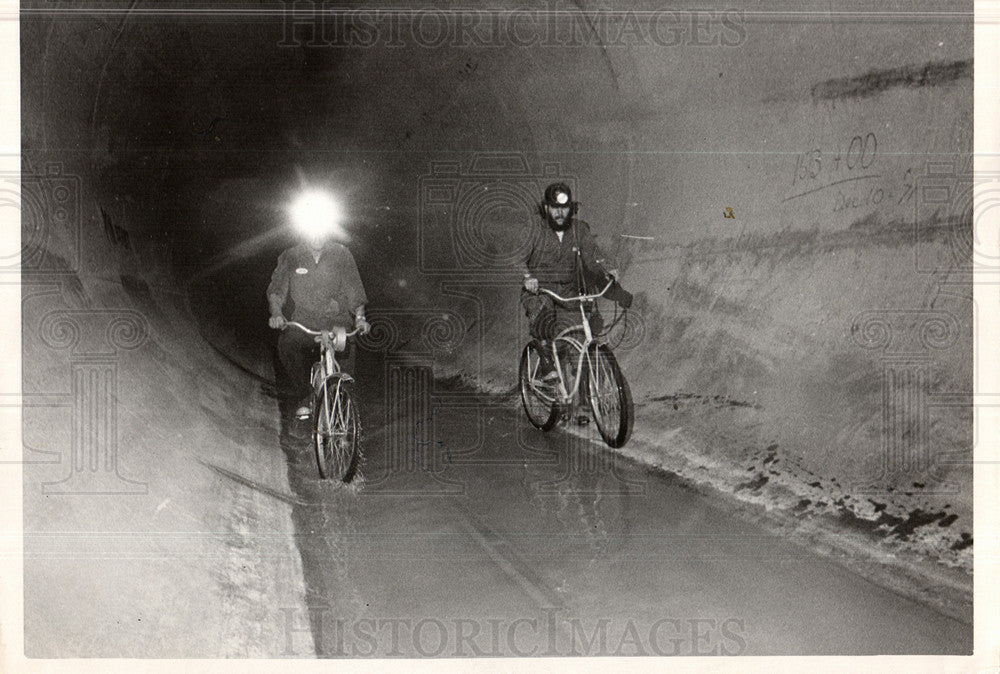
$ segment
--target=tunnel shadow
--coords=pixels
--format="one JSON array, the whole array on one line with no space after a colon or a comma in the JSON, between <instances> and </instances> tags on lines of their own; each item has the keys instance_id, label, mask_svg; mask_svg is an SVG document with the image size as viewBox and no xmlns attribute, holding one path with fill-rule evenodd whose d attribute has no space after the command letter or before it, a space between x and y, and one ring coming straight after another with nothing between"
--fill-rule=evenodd
<instances>
[{"instance_id":1,"label":"tunnel shadow","mask_svg":"<svg viewBox=\"0 0 1000 674\"><path fill-rule=\"evenodd\" d=\"M305 610L315 655L321 655L324 636L322 614L330 605L330 596L336 589L328 584L323 560L330 557L327 537L335 535L336 531L326 531L323 524L331 519L327 514L329 494L319 477L312 446L308 420L297 420L294 415L296 403L280 395L272 384L273 396L280 419L278 444L285 457L287 478L293 497L290 501L295 545L300 557L305 591Z\"/></svg>"},{"instance_id":2,"label":"tunnel shadow","mask_svg":"<svg viewBox=\"0 0 1000 674\"><path fill-rule=\"evenodd\" d=\"M361 473L349 484L323 479L319 476L309 421L296 419L294 413L299 402L284 396L284 376L274 352L276 381L262 383L262 391L274 400L279 419L278 445L285 457L288 483L292 493L291 514L295 535L295 543L301 558L308 623L317 657L332 656L324 648L324 614L334 607L340 616L348 614L352 603L349 560L350 543L360 512L361 500L357 498L363 478ZM360 385L356 389L358 403L362 409L362 422L366 416L364 411L372 409L381 361L377 356L359 349L354 369ZM371 453L370 439L363 452ZM339 567L336 573L331 574L331 567Z\"/></svg>"},{"instance_id":3,"label":"tunnel shadow","mask_svg":"<svg viewBox=\"0 0 1000 674\"><path fill-rule=\"evenodd\" d=\"M295 506L304 504L293 496L266 486L237 473L212 463L198 459L198 462L220 475L238 484L249 488L291 505Z\"/></svg>"}]
</instances>

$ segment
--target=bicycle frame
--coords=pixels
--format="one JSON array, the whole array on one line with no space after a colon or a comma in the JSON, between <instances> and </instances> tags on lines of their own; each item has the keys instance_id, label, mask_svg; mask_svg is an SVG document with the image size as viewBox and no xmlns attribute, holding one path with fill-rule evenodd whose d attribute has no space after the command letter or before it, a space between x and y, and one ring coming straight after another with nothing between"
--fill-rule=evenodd
<instances>
[{"instance_id":1,"label":"bicycle frame","mask_svg":"<svg viewBox=\"0 0 1000 674\"><path fill-rule=\"evenodd\" d=\"M348 337L357 334L358 330L348 333L342 328L336 328L332 331L315 331L297 322L289 322L285 325L292 325L315 337L320 346L320 359L313 365L310 376L313 391L310 403L310 415L313 428L313 441L320 478L336 477L347 482L356 468L359 455L360 422L353 408L352 396L344 384L353 381L353 377L342 371L335 355L335 351L343 351L346 347Z\"/></svg>"},{"instance_id":2,"label":"bicycle frame","mask_svg":"<svg viewBox=\"0 0 1000 674\"><path fill-rule=\"evenodd\" d=\"M317 363L314 363L311 375L311 382L314 391L318 393L325 382L332 376L338 376L338 388L341 380L354 381L352 376L342 371L334 355L335 351L342 350L348 337L352 337L358 333L358 328L348 333L341 328L331 331L318 331L311 329L304 325L293 321L287 321L286 325L296 327L309 334L317 337L320 345L320 357Z\"/></svg>"},{"instance_id":3,"label":"bicycle frame","mask_svg":"<svg viewBox=\"0 0 1000 674\"><path fill-rule=\"evenodd\" d=\"M581 317L581 324L572 326L558 333L552 340L552 352L555 368L559 378L559 402L564 405L571 405L577 400L579 393L579 388L584 360L591 344L595 342L591 326L584 307L585 302L596 300L604 295L615 281L611 279L603 289L598 293L567 298L561 296L550 290L541 287L538 291L544 293L556 300L565 303L577 302ZM572 383L572 391L566 384L563 368L558 353L558 346L560 342L567 343L578 351L576 370ZM582 328L584 333L584 341L568 336L572 333L577 332Z\"/></svg>"}]
</instances>

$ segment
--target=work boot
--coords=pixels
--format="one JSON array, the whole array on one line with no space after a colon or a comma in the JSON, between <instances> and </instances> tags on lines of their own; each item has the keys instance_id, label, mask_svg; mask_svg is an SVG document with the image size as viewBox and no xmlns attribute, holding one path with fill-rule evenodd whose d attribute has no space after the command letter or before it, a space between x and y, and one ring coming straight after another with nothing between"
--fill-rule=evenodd
<instances>
[{"instance_id":1,"label":"work boot","mask_svg":"<svg viewBox=\"0 0 1000 674\"><path fill-rule=\"evenodd\" d=\"M310 406L308 405L308 401L302 401L300 405L296 409L294 414L295 418L301 420L308 419L310 415Z\"/></svg>"}]
</instances>

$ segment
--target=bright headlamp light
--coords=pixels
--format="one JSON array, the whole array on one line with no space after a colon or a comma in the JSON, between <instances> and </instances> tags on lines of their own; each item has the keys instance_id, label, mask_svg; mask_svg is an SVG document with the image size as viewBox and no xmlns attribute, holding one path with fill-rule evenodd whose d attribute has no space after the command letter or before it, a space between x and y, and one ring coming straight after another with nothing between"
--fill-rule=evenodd
<instances>
[{"instance_id":1,"label":"bright headlamp light","mask_svg":"<svg viewBox=\"0 0 1000 674\"><path fill-rule=\"evenodd\" d=\"M292 203L289 210L292 225L299 234L308 237L319 237L342 233L341 227L342 215L340 204L330 195L319 190L311 190L301 193Z\"/></svg>"}]
</instances>

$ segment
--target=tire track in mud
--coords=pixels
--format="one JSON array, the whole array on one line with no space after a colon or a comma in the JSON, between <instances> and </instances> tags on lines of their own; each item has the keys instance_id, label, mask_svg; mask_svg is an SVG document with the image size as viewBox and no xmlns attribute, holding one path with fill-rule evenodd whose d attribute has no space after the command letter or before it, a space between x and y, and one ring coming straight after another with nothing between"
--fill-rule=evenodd
<instances>
[{"instance_id":1,"label":"tire track in mud","mask_svg":"<svg viewBox=\"0 0 1000 674\"><path fill-rule=\"evenodd\" d=\"M306 603L313 653L318 656L337 655L337 641L331 651L328 635L331 613L338 620L356 620L364 614L365 604L351 575L351 558L356 555L352 542L357 540L357 495L364 478L360 476L351 484L322 480L318 475L314 452L308 433L307 423L293 420L286 414L282 414L281 448L286 457L289 483L297 499L292 515L296 533L296 545L300 553L306 590Z\"/></svg>"}]
</instances>

